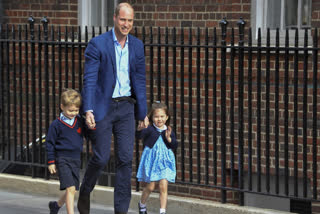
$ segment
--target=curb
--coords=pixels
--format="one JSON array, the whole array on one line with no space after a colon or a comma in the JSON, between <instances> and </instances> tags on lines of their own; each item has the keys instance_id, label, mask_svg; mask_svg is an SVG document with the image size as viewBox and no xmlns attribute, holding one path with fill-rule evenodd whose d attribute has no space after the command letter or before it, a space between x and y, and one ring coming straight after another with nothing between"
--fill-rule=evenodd
<instances>
[{"instance_id":1,"label":"curb","mask_svg":"<svg viewBox=\"0 0 320 214\"><path fill-rule=\"evenodd\" d=\"M174 196L168 195L168 203L167 207L168 213L182 214L195 213L200 214L204 213L225 214L275 214L273 213L282 214L290 214L289 212L285 212L267 209L254 208L254 207L239 206L230 204L224 204L217 202L206 200ZM27 176L13 175L0 173L0 189L29 194L34 194L55 197L59 197L61 193L59 189L59 182L56 180L48 180L37 178L32 178ZM97 185L91 195L91 201L98 204L101 204L113 207L113 188ZM148 210L157 213L159 210L159 204L158 194L155 193L150 195L148 202ZM136 210L141 194L141 192L132 191L132 197L130 205L130 209ZM76 196L77 199L78 194Z\"/></svg>"}]
</instances>

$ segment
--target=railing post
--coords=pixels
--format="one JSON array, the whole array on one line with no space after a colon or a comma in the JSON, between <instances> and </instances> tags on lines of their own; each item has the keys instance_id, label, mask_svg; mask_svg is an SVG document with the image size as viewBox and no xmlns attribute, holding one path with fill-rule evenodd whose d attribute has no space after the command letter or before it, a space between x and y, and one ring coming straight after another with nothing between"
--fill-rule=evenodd
<instances>
[{"instance_id":1,"label":"railing post","mask_svg":"<svg viewBox=\"0 0 320 214\"><path fill-rule=\"evenodd\" d=\"M1 94L0 101L0 116L2 116L4 109L4 102L5 104L4 97L4 84L3 59L3 50L4 50L3 46L3 42L1 40L0 45L0 88L1 91L0 96ZM2 128L1 133L2 135L0 141L0 148L2 152L1 154L2 160L4 159L5 149L5 128L4 130L5 125L5 121L3 118L1 121ZM0 24L0 39L3 39L3 26L4 25Z\"/></svg>"},{"instance_id":2,"label":"railing post","mask_svg":"<svg viewBox=\"0 0 320 214\"><path fill-rule=\"evenodd\" d=\"M47 131L49 127L49 120L50 122L49 115L49 108L50 110L49 101L49 74L48 67L49 69L48 62L48 44L49 43L45 43L44 48L44 55L45 53L44 60L45 78L45 86L46 84L45 91L45 95L46 93L45 100L45 107L46 105L45 112L45 120L46 122L45 127L45 131ZM48 20L45 15L41 20L41 22L43 25L44 36L44 40L47 42L48 40ZM48 180L49 179L48 170L45 170L45 176ZM41 156L42 146L42 141L39 142L40 146L40 154ZM45 156L44 160L46 164L47 156L46 151L45 153L44 151ZM41 138L42 133L39 133Z\"/></svg>"},{"instance_id":3,"label":"railing post","mask_svg":"<svg viewBox=\"0 0 320 214\"><path fill-rule=\"evenodd\" d=\"M35 47L34 38L35 40L34 31L34 23L35 21L33 17L31 15L28 19L30 29L31 49L31 69L32 89L32 136L32 154L31 154L33 166L32 164L32 176L34 179L35 175L35 167L34 165L35 161L35 157L36 133L36 90L35 86L36 82L35 67Z\"/></svg>"},{"instance_id":4,"label":"railing post","mask_svg":"<svg viewBox=\"0 0 320 214\"><path fill-rule=\"evenodd\" d=\"M181 116L180 127L184 127L185 126L184 113L184 88L184 81L185 83L184 76L185 67L184 64L184 60L180 60L180 94L181 92L180 101L181 104L180 109L181 113L180 114ZM184 129L181 129L181 181L184 182L185 182L185 168L186 168L184 163L185 161L185 137L185 133ZM180 32L180 42L181 46L180 55L181 59L183 59L185 54L184 53L184 29L185 28L181 27Z\"/></svg>"},{"instance_id":5,"label":"railing post","mask_svg":"<svg viewBox=\"0 0 320 214\"><path fill-rule=\"evenodd\" d=\"M312 149L313 159L312 163L313 179L313 199L317 199L318 197L318 190L317 192L318 184L317 180L318 178L317 172L318 168L318 163L317 158L318 154L317 147L317 142L318 138L317 133L318 127L317 123L318 120L316 114L317 116L317 106L319 101L317 97L318 81L318 48L318 29L316 28L314 29L313 44L313 48L314 46L313 53L313 83L313 96L312 113L313 111L312 130Z\"/></svg>"},{"instance_id":6,"label":"railing post","mask_svg":"<svg viewBox=\"0 0 320 214\"><path fill-rule=\"evenodd\" d=\"M149 31L150 37L149 35L150 40L150 44L151 44L149 52L150 54L150 106L153 103L154 99L154 74L153 70L154 72L153 63L154 65L153 58L154 60L153 54L154 56L153 51L153 33L152 29L153 30L152 26L150 26L150 33Z\"/></svg>"},{"instance_id":7,"label":"railing post","mask_svg":"<svg viewBox=\"0 0 320 214\"><path fill-rule=\"evenodd\" d=\"M16 36L15 31L16 33L15 26L16 25L12 25L12 40L13 38L12 47L12 54L13 72L13 90L14 88L13 94L13 98L14 108L13 106L14 112L14 128L13 132L14 136L13 135L14 139L13 145L15 147L13 148L14 154L13 160L16 161L17 159L17 118L17 73L16 64L17 66L16 57Z\"/></svg>"},{"instance_id":8,"label":"railing post","mask_svg":"<svg viewBox=\"0 0 320 214\"><path fill-rule=\"evenodd\" d=\"M242 42L243 42L244 38L244 31L246 22L244 21L242 17L240 17L240 18L237 23L237 24L239 28L239 43Z\"/></svg>"},{"instance_id":9,"label":"railing post","mask_svg":"<svg viewBox=\"0 0 320 214\"><path fill-rule=\"evenodd\" d=\"M11 124L10 117L11 113L10 102L11 104L10 91L11 86L10 77L10 58L11 58L9 50L10 45L8 40L5 43L5 56L6 70L4 71L6 74L5 94L5 97L7 112L5 119L7 128L6 127L7 136L6 140L7 150L7 160L11 160L11 147L10 149L11 143L10 137L11 129ZM9 37L9 24L6 24L6 30L5 37L7 40L11 39Z\"/></svg>"},{"instance_id":10,"label":"railing post","mask_svg":"<svg viewBox=\"0 0 320 214\"><path fill-rule=\"evenodd\" d=\"M239 28L239 50L238 77L239 78L238 85L238 102L239 108L238 106L239 111L238 116L239 116L238 123L239 123L238 128L239 143L238 156L239 163L238 164L238 181L239 189L243 190L244 186L243 177L243 161L244 133L243 135L244 130L243 107L244 91L244 87L243 83L244 75L243 63L244 59L243 49L244 41L244 30L245 22L241 17L240 19L237 23L237 24ZM239 205L243 206L244 204L244 193L241 191L239 193Z\"/></svg>"},{"instance_id":11,"label":"railing post","mask_svg":"<svg viewBox=\"0 0 320 214\"><path fill-rule=\"evenodd\" d=\"M50 122L49 115L49 82L48 59L48 44L49 43L45 43L44 48L44 55L45 53L44 60L45 75L46 91L45 90L46 97L46 103L45 101L46 109L46 130L47 131L49 127L49 120ZM43 23L44 38L45 42L49 41L48 40L48 20L45 15L41 20L42 25Z\"/></svg>"},{"instance_id":12,"label":"railing post","mask_svg":"<svg viewBox=\"0 0 320 214\"><path fill-rule=\"evenodd\" d=\"M34 40L34 23L35 21L32 15L28 18L28 22L30 26L30 36L31 40Z\"/></svg>"},{"instance_id":13,"label":"railing post","mask_svg":"<svg viewBox=\"0 0 320 214\"><path fill-rule=\"evenodd\" d=\"M46 16L44 16L41 20L42 25L43 23L44 35L45 40L48 40L48 22L49 22Z\"/></svg>"},{"instance_id":14,"label":"railing post","mask_svg":"<svg viewBox=\"0 0 320 214\"><path fill-rule=\"evenodd\" d=\"M228 22L225 17L224 19L220 21L221 30L222 34L221 35L221 67L221 180L222 184L221 197L221 201L222 203L226 203L226 190L224 189L226 186L226 34Z\"/></svg>"}]
</instances>

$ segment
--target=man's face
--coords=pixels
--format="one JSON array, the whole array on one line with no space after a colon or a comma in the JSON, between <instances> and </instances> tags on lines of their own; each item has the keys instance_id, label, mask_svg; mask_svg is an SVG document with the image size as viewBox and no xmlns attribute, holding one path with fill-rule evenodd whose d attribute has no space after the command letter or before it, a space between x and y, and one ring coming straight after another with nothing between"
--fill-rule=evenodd
<instances>
[{"instance_id":1,"label":"man's face","mask_svg":"<svg viewBox=\"0 0 320 214\"><path fill-rule=\"evenodd\" d=\"M116 34L119 37L123 36L124 37L128 35L131 30L133 26L134 13L132 9L131 8L126 6L122 6L120 9L119 14L118 16L114 15L113 21L114 19L114 26Z\"/></svg>"}]
</instances>

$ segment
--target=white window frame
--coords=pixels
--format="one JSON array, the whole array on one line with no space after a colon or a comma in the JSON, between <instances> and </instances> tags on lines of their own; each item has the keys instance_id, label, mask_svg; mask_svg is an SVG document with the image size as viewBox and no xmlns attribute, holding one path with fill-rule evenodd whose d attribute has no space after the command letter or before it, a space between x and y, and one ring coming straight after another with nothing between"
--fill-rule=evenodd
<instances>
[{"instance_id":1,"label":"white window frame","mask_svg":"<svg viewBox=\"0 0 320 214\"><path fill-rule=\"evenodd\" d=\"M256 43L258 38L258 29L261 28L261 34L262 44L266 44L267 26L267 18L268 14L267 10L268 6L268 0L251 0L251 22L252 32L254 40L253 42ZM278 0L281 1L281 16L279 32L280 34L280 45L284 45L285 37L286 30L284 21L285 17L285 13L284 2L283 0ZM304 42L304 34L305 30L301 26L301 19L298 19L297 28L298 26L299 42L299 46L302 46ZM294 43L295 29L289 29L289 41L291 47ZM275 43L275 39L276 31L275 29L270 29L270 35L271 43ZM309 45L312 44L312 40L311 31L309 31L308 36L308 41ZM301 6L302 0L298 0L298 7L301 8ZM298 9L298 16L301 16L301 9ZM310 11L312 8L312 1L310 4ZM307 27L311 27L311 24ZM310 20L311 23L311 17Z\"/></svg>"},{"instance_id":2,"label":"white window frame","mask_svg":"<svg viewBox=\"0 0 320 214\"><path fill-rule=\"evenodd\" d=\"M104 16L105 13L104 8L106 7L105 2L106 4L105 0L78 0L78 25L81 26L82 31L83 33L86 26L91 28L93 26L97 29L100 25L93 23L92 16L91 17L92 6L92 2L96 2L101 1L101 19L101 27L105 28L107 25L107 21ZM114 19L110 17L113 17L114 13L113 13L115 8L117 4L117 0L106 0L109 1L114 1L114 7L112 10L112 15L109 16L110 19ZM108 27L112 27L114 26L110 26ZM111 22L113 21L111 20L110 20Z\"/></svg>"}]
</instances>

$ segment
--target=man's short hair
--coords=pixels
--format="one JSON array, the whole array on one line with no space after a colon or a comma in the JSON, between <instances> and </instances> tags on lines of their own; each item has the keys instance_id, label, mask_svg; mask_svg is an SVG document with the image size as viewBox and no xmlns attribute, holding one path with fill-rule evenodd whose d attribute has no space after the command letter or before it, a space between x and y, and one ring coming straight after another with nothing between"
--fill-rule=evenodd
<instances>
[{"instance_id":1,"label":"man's short hair","mask_svg":"<svg viewBox=\"0 0 320 214\"><path fill-rule=\"evenodd\" d=\"M118 16L119 14L119 10L120 12L121 7L128 7L132 9L134 13L134 10L132 6L128 3L127 2L123 2L121 3L120 3L116 6L115 11L115 15Z\"/></svg>"}]
</instances>

